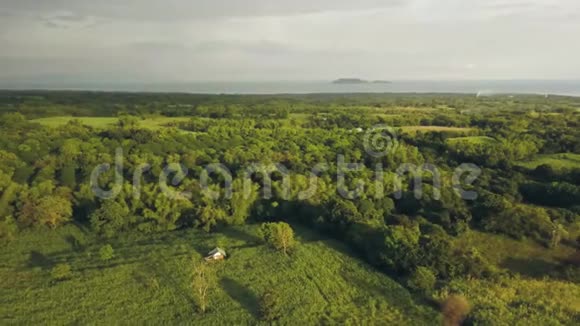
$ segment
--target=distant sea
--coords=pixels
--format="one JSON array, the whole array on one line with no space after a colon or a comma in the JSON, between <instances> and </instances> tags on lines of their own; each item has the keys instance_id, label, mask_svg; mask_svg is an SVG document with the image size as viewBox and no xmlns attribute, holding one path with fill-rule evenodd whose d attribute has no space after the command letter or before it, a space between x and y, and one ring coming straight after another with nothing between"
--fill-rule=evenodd
<instances>
[{"instance_id":1,"label":"distant sea","mask_svg":"<svg viewBox=\"0 0 580 326\"><path fill-rule=\"evenodd\" d=\"M113 91L134 92L172 92L218 94L294 94L317 93L456 93L490 95L503 94L546 94L576 96L580 96L580 80L519 80L445 81L413 81L409 80L401 81L394 80L390 83L346 84L334 84L330 81L282 81L260 82L195 82L163 83L77 82L0 82L0 89L24 89L69 90Z\"/></svg>"}]
</instances>

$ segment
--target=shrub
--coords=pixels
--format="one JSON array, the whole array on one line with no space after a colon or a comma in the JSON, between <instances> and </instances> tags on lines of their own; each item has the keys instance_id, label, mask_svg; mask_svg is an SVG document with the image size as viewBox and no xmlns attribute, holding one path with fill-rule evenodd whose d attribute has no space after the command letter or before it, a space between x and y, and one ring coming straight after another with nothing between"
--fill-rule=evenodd
<instances>
[{"instance_id":1,"label":"shrub","mask_svg":"<svg viewBox=\"0 0 580 326\"><path fill-rule=\"evenodd\" d=\"M471 308L466 298L460 295L451 295L444 301L442 305L443 323L446 326L456 326L460 325L469 313Z\"/></svg>"},{"instance_id":2,"label":"shrub","mask_svg":"<svg viewBox=\"0 0 580 326\"><path fill-rule=\"evenodd\" d=\"M72 274L70 265L66 264L57 264L56 266L51 269L51 276L53 280L57 281L61 281L70 278Z\"/></svg>"},{"instance_id":3,"label":"shrub","mask_svg":"<svg viewBox=\"0 0 580 326\"><path fill-rule=\"evenodd\" d=\"M109 244L102 246L99 250L99 256L101 260L106 261L107 261L113 258L114 256L114 251L111 245Z\"/></svg>"},{"instance_id":4,"label":"shrub","mask_svg":"<svg viewBox=\"0 0 580 326\"><path fill-rule=\"evenodd\" d=\"M434 288L437 279L434 272L430 268L419 266L414 272L409 279L407 283L410 288L419 291L426 293L430 293Z\"/></svg>"},{"instance_id":5,"label":"shrub","mask_svg":"<svg viewBox=\"0 0 580 326\"><path fill-rule=\"evenodd\" d=\"M18 230L17 225L14 219L10 216L7 216L4 221L0 221L0 239L13 240L15 237L15 235Z\"/></svg>"}]
</instances>

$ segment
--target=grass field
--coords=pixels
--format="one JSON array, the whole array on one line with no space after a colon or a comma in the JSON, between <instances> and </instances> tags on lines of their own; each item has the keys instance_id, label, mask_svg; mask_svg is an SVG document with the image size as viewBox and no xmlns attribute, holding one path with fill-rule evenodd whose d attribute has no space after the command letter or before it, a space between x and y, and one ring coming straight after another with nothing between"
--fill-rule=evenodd
<instances>
[{"instance_id":1,"label":"grass field","mask_svg":"<svg viewBox=\"0 0 580 326\"><path fill-rule=\"evenodd\" d=\"M471 230L456 240L456 246L459 248L475 248L488 260L493 264L525 276L536 277L544 275L548 275L556 269L561 261L569 257L575 252L574 248L562 245L554 249L549 249L531 240L516 240L503 235L479 232Z\"/></svg>"},{"instance_id":2,"label":"grass field","mask_svg":"<svg viewBox=\"0 0 580 326\"><path fill-rule=\"evenodd\" d=\"M462 280L454 280L441 293L441 297L445 297L450 292L459 293L466 297L471 306L470 318L479 321L473 325L577 325L580 318L580 285L552 279L536 279L513 277L503 280L480 280L476 279Z\"/></svg>"},{"instance_id":3,"label":"grass field","mask_svg":"<svg viewBox=\"0 0 580 326\"><path fill-rule=\"evenodd\" d=\"M116 124L119 118L114 117L82 117L60 116L58 117L54 117L35 119L31 121L50 127L58 127L64 125L73 119L80 120L85 125L95 128L102 129L110 127ZM177 122L183 122L188 121L192 118L186 117L155 117L153 118L148 118L139 120L139 127L148 129L155 130L165 127L169 124Z\"/></svg>"},{"instance_id":4,"label":"grass field","mask_svg":"<svg viewBox=\"0 0 580 326\"><path fill-rule=\"evenodd\" d=\"M568 153L563 153L559 154L554 154L540 155L536 156L533 160L521 162L518 162L517 165L521 166L528 169L532 170L541 165L550 165L553 169L558 170L580 168L580 154Z\"/></svg>"},{"instance_id":5,"label":"grass field","mask_svg":"<svg viewBox=\"0 0 580 326\"><path fill-rule=\"evenodd\" d=\"M467 137L458 137L450 138L446 139L446 142L450 145L456 145L468 143L473 144L483 144L492 143L496 141L496 140L490 137L484 136L469 136Z\"/></svg>"},{"instance_id":6,"label":"grass field","mask_svg":"<svg viewBox=\"0 0 580 326\"><path fill-rule=\"evenodd\" d=\"M445 298L448 293L459 293L465 296L472 305L470 316L482 325L495 325L499 319L506 325L576 325L580 317L580 284L559 280L558 277L547 278L557 270L561 260L571 256L576 249L562 245L555 249L548 249L532 241L518 241L505 236L473 231L469 231L456 240L455 245L459 248L476 248L481 255L500 268L504 268L515 274L515 276L498 280L458 279L453 281L435 297Z\"/></svg>"},{"instance_id":7,"label":"grass field","mask_svg":"<svg viewBox=\"0 0 580 326\"><path fill-rule=\"evenodd\" d=\"M193 230L151 235L126 235L109 242L115 250L115 258L106 262L99 260L98 250L102 244L89 237L77 227L67 226L56 230L25 231L15 240L4 245L0 251L0 323L5 324L180 324L203 324L208 325L227 324L246 325L259 323L258 298L266 290L272 288L282 293L285 315L279 324L330 324L382 325L391 324L438 324L439 316L435 310L415 301L408 291L393 280L357 259L338 243L306 230L298 229L299 245L289 258L261 244L256 235L256 226L248 226L226 229L222 233L208 234ZM190 286L190 263L192 255L199 258L216 245L223 247L229 254L228 260L215 264L219 280L210 298L209 311L203 315L197 312ZM72 278L58 282L52 281L49 270L57 263L68 263L72 269Z\"/></svg>"},{"instance_id":8,"label":"grass field","mask_svg":"<svg viewBox=\"0 0 580 326\"><path fill-rule=\"evenodd\" d=\"M404 133L413 134L420 132L429 132L431 131L436 132L440 132L456 134L468 134L476 129L470 128L455 127L433 126L403 126L401 128Z\"/></svg>"}]
</instances>

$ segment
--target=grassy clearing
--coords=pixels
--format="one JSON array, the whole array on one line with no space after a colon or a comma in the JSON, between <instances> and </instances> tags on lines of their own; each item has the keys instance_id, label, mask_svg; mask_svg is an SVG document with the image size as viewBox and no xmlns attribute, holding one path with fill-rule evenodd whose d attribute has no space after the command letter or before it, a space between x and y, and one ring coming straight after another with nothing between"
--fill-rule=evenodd
<instances>
[{"instance_id":1,"label":"grassy clearing","mask_svg":"<svg viewBox=\"0 0 580 326\"><path fill-rule=\"evenodd\" d=\"M561 153L559 154L552 154L540 155L536 156L533 160L521 162L518 162L517 165L521 166L528 169L532 170L541 165L547 165L551 166L554 170L562 170L580 168L580 154L568 153Z\"/></svg>"},{"instance_id":2,"label":"grassy clearing","mask_svg":"<svg viewBox=\"0 0 580 326\"><path fill-rule=\"evenodd\" d=\"M440 132L458 134L467 134L474 131L474 128L451 127L437 126L403 126L401 128L404 133L413 134L420 132Z\"/></svg>"},{"instance_id":3,"label":"grassy clearing","mask_svg":"<svg viewBox=\"0 0 580 326\"><path fill-rule=\"evenodd\" d=\"M496 140L493 138L485 136L470 136L466 137L459 137L449 138L446 140L447 144L451 145L472 144L485 144L494 143Z\"/></svg>"},{"instance_id":4,"label":"grassy clearing","mask_svg":"<svg viewBox=\"0 0 580 326\"><path fill-rule=\"evenodd\" d=\"M516 277L503 278L496 280L460 279L454 280L437 294L436 298L443 299L450 293L459 293L466 297L472 308L470 318L477 320L478 324L487 325L497 324L499 319L504 325L576 325L580 314L580 284L569 282L547 277L555 270L562 259L568 257L574 253L575 249L562 245L555 249L548 249L531 241L519 241L503 236L474 231L470 231L456 240L455 245L459 248L475 248L492 263L516 273Z\"/></svg>"},{"instance_id":5,"label":"grassy clearing","mask_svg":"<svg viewBox=\"0 0 580 326\"><path fill-rule=\"evenodd\" d=\"M537 277L550 274L558 265L562 260L570 256L575 252L574 248L562 245L554 249L549 249L537 243L530 240L524 240L520 241L501 235L480 232L471 230L456 240L456 246L459 248L476 248L487 259L494 264L525 276Z\"/></svg>"},{"instance_id":6,"label":"grassy clearing","mask_svg":"<svg viewBox=\"0 0 580 326\"><path fill-rule=\"evenodd\" d=\"M312 119L313 115L309 113L290 113L289 115L289 119L293 119L301 123L307 122L308 121Z\"/></svg>"},{"instance_id":7,"label":"grassy clearing","mask_svg":"<svg viewBox=\"0 0 580 326\"><path fill-rule=\"evenodd\" d=\"M106 128L112 126L119 120L114 117L82 117L60 116L56 116L58 117L53 117L34 119L30 121L34 122L39 123L45 126L52 127L58 127L62 126L66 124L72 120L79 120L85 125L96 128Z\"/></svg>"},{"instance_id":8,"label":"grassy clearing","mask_svg":"<svg viewBox=\"0 0 580 326\"><path fill-rule=\"evenodd\" d=\"M35 119L31 121L50 127L57 127L62 126L72 120L80 120L83 124L94 128L101 129L112 127L118 122L118 118L114 117L82 117L60 116L58 117L54 117ZM152 117L140 120L139 121L139 127L147 129L156 130L166 127L172 123L185 122L190 120L192 118L186 117Z\"/></svg>"},{"instance_id":9,"label":"grassy clearing","mask_svg":"<svg viewBox=\"0 0 580 326\"><path fill-rule=\"evenodd\" d=\"M286 314L280 324L424 324L437 323L438 315L434 310L415 302L409 292L394 281L355 258L339 243L319 237L308 230L298 229L299 245L289 258L262 245L256 235L257 227L247 226L226 229L222 233L208 234L193 230L151 235L132 234L119 237L109 242L115 248L115 258L106 262L99 260L98 250L102 244L72 225L55 230L41 230L25 232L12 242L5 244L0 251L0 322L14 324L94 324L140 324L233 324L242 325L259 323L258 297L271 287L282 294ZM203 315L198 313L189 287L190 277L190 260L192 256L200 257L217 244L227 250L229 257L226 261L216 264L219 282L211 298L208 312ZM50 268L58 263L68 263L72 268L73 274L71 279L54 283L50 277Z\"/></svg>"},{"instance_id":10,"label":"grassy clearing","mask_svg":"<svg viewBox=\"0 0 580 326\"><path fill-rule=\"evenodd\" d=\"M452 281L448 288L441 293L441 297L445 297L448 292L459 293L465 296L472 306L470 317L479 321L475 324L488 325L496 325L500 319L500 325L577 325L580 317L580 285L572 283L546 279L535 279L511 278L509 280L499 281L476 280L478 279Z\"/></svg>"}]
</instances>

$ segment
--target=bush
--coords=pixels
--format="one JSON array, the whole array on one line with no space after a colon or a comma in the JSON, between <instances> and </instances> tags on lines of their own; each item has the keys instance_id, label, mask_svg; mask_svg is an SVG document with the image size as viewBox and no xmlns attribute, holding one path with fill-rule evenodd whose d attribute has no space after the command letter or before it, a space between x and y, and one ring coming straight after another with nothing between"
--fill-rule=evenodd
<instances>
[{"instance_id":1,"label":"bush","mask_svg":"<svg viewBox=\"0 0 580 326\"><path fill-rule=\"evenodd\" d=\"M109 244L102 246L99 251L99 256L101 260L106 261L107 261L113 258L114 256L114 251L111 245Z\"/></svg>"},{"instance_id":2,"label":"bush","mask_svg":"<svg viewBox=\"0 0 580 326\"><path fill-rule=\"evenodd\" d=\"M460 325L469 313L471 308L466 298L460 295L451 295L444 301L442 305L443 323L446 326L456 326Z\"/></svg>"},{"instance_id":3,"label":"bush","mask_svg":"<svg viewBox=\"0 0 580 326\"><path fill-rule=\"evenodd\" d=\"M423 292L427 294L431 292L434 288L437 280L434 272L430 268L419 266L412 275L407 282L408 286L412 289Z\"/></svg>"},{"instance_id":4,"label":"bush","mask_svg":"<svg viewBox=\"0 0 580 326\"><path fill-rule=\"evenodd\" d=\"M11 240L15 239L15 234L17 233L18 229L16 222L11 216L7 216L4 221L0 221L0 239Z\"/></svg>"},{"instance_id":5,"label":"bush","mask_svg":"<svg viewBox=\"0 0 580 326\"><path fill-rule=\"evenodd\" d=\"M66 264L57 264L56 266L51 269L51 276L53 280L57 281L61 281L70 278L72 274L70 265Z\"/></svg>"}]
</instances>

